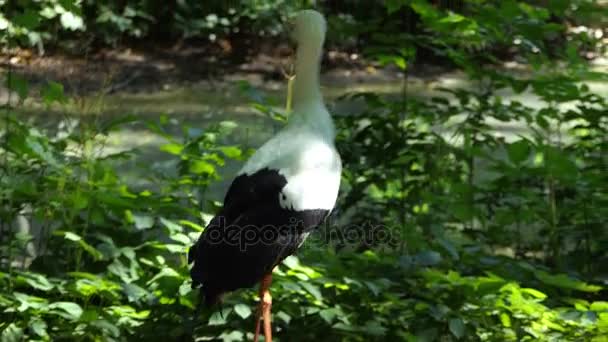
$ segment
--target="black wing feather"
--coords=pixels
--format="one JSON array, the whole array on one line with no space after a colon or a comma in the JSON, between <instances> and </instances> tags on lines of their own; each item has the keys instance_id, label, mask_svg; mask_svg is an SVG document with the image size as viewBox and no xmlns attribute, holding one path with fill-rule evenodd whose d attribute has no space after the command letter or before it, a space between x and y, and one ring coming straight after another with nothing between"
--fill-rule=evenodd
<instances>
[{"instance_id":1,"label":"black wing feather","mask_svg":"<svg viewBox=\"0 0 608 342\"><path fill-rule=\"evenodd\" d=\"M311 210L297 211L287 208L282 208L279 203L279 193L288 182L277 170L263 169L251 175L239 175L232 183L225 197L224 207L211 221L195 245L190 249L188 257L189 262L194 262L191 272L193 286L203 285L202 290L207 304L213 304L217 302L222 293L252 286L286 257L293 254L304 238L303 233L318 226L328 214L328 210Z\"/></svg>"}]
</instances>

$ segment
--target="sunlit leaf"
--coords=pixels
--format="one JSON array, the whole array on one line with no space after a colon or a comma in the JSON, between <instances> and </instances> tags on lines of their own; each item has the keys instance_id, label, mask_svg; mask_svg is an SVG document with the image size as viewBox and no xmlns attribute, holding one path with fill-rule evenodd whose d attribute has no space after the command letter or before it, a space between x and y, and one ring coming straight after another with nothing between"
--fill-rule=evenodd
<instances>
[{"instance_id":1,"label":"sunlit leaf","mask_svg":"<svg viewBox=\"0 0 608 342\"><path fill-rule=\"evenodd\" d=\"M241 149L239 147L233 146L227 146L223 147L220 147L220 149L228 158L237 159L241 157L242 153Z\"/></svg>"},{"instance_id":2,"label":"sunlit leaf","mask_svg":"<svg viewBox=\"0 0 608 342\"><path fill-rule=\"evenodd\" d=\"M50 283L46 276L40 274L28 272L29 273L23 273L21 274L27 284L28 284L34 288L43 291L48 291L56 287Z\"/></svg>"},{"instance_id":3,"label":"sunlit leaf","mask_svg":"<svg viewBox=\"0 0 608 342\"><path fill-rule=\"evenodd\" d=\"M83 312L82 308L78 304L71 302L57 302L49 304L49 309L54 313L60 316L69 320L78 320Z\"/></svg>"},{"instance_id":4,"label":"sunlit leaf","mask_svg":"<svg viewBox=\"0 0 608 342\"><path fill-rule=\"evenodd\" d=\"M213 174L217 171L216 170L214 165L208 162L201 160L197 160L190 164L189 171L196 174Z\"/></svg>"},{"instance_id":5,"label":"sunlit leaf","mask_svg":"<svg viewBox=\"0 0 608 342\"><path fill-rule=\"evenodd\" d=\"M252 312L250 307L248 305L242 304L236 304L234 307L234 312L242 318L244 319L250 316Z\"/></svg>"},{"instance_id":6,"label":"sunlit leaf","mask_svg":"<svg viewBox=\"0 0 608 342\"><path fill-rule=\"evenodd\" d=\"M535 275L538 279L547 284L562 288L581 291L586 292L597 292L602 290L602 287L598 285L592 285L570 277L564 274L559 274L553 275L541 270L535 271Z\"/></svg>"},{"instance_id":7,"label":"sunlit leaf","mask_svg":"<svg viewBox=\"0 0 608 342\"><path fill-rule=\"evenodd\" d=\"M212 313L209 319L208 324L212 326L217 325L222 325L227 323L227 319L231 312L232 312L232 308L223 308Z\"/></svg>"},{"instance_id":8,"label":"sunlit leaf","mask_svg":"<svg viewBox=\"0 0 608 342\"><path fill-rule=\"evenodd\" d=\"M11 342L18 342L23 341L24 333L23 329L14 323L10 323L5 327L0 336L2 341Z\"/></svg>"},{"instance_id":9,"label":"sunlit leaf","mask_svg":"<svg viewBox=\"0 0 608 342\"><path fill-rule=\"evenodd\" d=\"M548 297L547 296L547 295L535 289L531 288L523 288L520 290L524 293L530 294L531 295L538 299L542 300Z\"/></svg>"},{"instance_id":10,"label":"sunlit leaf","mask_svg":"<svg viewBox=\"0 0 608 342\"><path fill-rule=\"evenodd\" d=\"M40 337L47 337L48 335L47 330L47 326L46 322L45 322L39 318L35 317L33 317L29 322L28 326L31 331L35 334Z\"/></svg>"},{"instance_id":11,"label":"sunlit leaf","mask_svg":"<svg viewBox=\"0 0 608 342\"><path fill-rule=\"evenodd\" d=\"M84 22L82 18L71 12L67 11L63 13L62 13L60 17L60 19L62 26L70 30L80 30L84 28Z\"/></svg>"},{"instance_id":12,"label":"sunlit leaf","mask_svg":"<svg viewBox=\"0 0 608 342\"><path fill-rule=\"evenodd\" d=\"M323 297L318 287L308 282L302 282L300 285L317 300L319 301L323 300Z\"/></svg>"},{"instance_id":13,"label":"sunlit leaf","mask_svg":"<svg viewBox=\"0 0 608 342\"><path fill-rule=\"evenodd\" d=\"M180 155L184 147L183 145L176 143L171 143L167 144L160 146L160 150L172 154L176 155Z\"/></svg>"},{"instance_id":14,"label":"sunlit leaf","mask_svg":"<svg viewBox=\"0 0 608 342\"><path fill-rule=\"evenodd\" d=\"M154 224L154 217L149 215L140 215L136 214L134 215L133 216L133 221L136 228L140 230L152 228Z\"/></svg>"},{"instance_id":15,"label":"sunlit leaf","mask_svg":"<svg viewBox=\"0 0 608 342\"><path fill-rule=\"evenodd\" d=\"M597 302L592 302L589 308L592 312L593 311L599 312L604 311L608 312L608 302L604 301L595 301Z\"/></svg>"}]
</instances>

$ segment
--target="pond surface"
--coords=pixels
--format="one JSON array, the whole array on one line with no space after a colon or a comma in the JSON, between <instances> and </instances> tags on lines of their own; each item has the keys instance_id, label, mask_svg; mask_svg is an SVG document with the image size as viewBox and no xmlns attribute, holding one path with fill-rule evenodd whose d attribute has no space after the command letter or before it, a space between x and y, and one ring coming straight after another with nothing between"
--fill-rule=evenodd
<instances>
[{"instance_id":1,"label":"pond surface","mask_svg":"<svg viewBox=\"0 0 608 342\"><path fill-rule=\"evenodd\" d=\"M118 93L100 97L92 96L84 99L85 105L68 105L68 112L83 114L86 119L104 120L130 115L156 122L162 114L168 118L169 132L178 140L182 135L184 126L203 130L213 124L226 120L235 122L238 126L233 133L226 137L224 143L255 147L261 145L281 126L266 115L254 109L251 104L254 99L261 99L274 105L277 110L281 110L285 101L286 82L264 81L257 77L235 75L222 82L202 82L185 86L163 85L159 91L140 93ZM120 173L134 186L145 187L149 184L141 174L149 169L172 170L177 162L174 157L158 149L168 141L141 124L136 124L111 133L103 143L103 153L113 153L134 148L140 151L135 159L120 165ZM340 99L343 95L361 92L371 92L392 97L402 96L402 75L384 70L355 73L348 71L333 72L322 79L324 97L331 112L337 115L346 115L362 110L362 102ZM460 88L471 89L476 86L460 72L450 72L428 78L408 77L408 95L415 97L428 97L440 95L438 88ZM530 130L525 123L515 121L506 123L491 119L487 121L495 130L495 134L502 136L507 140L516 139L518 135L528 135ZM540 99L529 91L517 95L507 89L495 93L505 101L515 100L531 107L538 108L545 105ZM40 105L23 108L28 113L47 123L61 120L62 116L44 115ZM608 82L588 81L588 85L592 92L608 98ZM221 173L229 180L238 171L239 163L228 163ZM212 197L219 199L226 185L226 181L218 183L217 188L212 191ZM595 67L597 71L608 72L608 61L600 60ZM445 127L444 134L450 135L450 127ZM244 80L252 86L244 90ZM575 105L571 103L562 105L568 107ZM452 123L457 123L459 118L455 117ZM456 138L452 143L459 143Z\"/></svg>"}]
</instances>

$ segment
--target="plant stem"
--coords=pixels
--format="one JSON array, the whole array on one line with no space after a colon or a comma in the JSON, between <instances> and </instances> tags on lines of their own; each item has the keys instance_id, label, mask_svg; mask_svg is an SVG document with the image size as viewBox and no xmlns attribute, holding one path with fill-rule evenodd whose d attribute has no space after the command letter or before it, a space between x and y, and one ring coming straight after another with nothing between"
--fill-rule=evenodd
<instances>
[{"instance_id":1,"label":"plant stem","mask_svg":"<svg viewBox=\"0 0 608 342\"><path fill-rule=\"evenodd\" d=\"M9 134L11 126L10 117L12 97L12 91L10 86L13 82L13 66L11 62L13 55L12 45L13 42L10 35L10 30L7 30L7 36L9 55L9 61L7 71L7 89L8 87L7 101L5 105L5 114L4 118L5 124L5 130L3 146L5 150L3 154L4 158L3 165L3 171L2 176L6 176L10 181L10 172L8 151L6 151L9 141ZM12 223L6 223L14 220L14 216L12 212L13 203L13 196L9 194L5 204L7 209L7 216L0 229L0 244L7 247L6 256L0 254L0 268L4 260L6 260L8 271L8 292L10 293L13 287L12 264L11 260L12 258ZM6 12L9 18L13 12L13 1L8 4ZM2 241L2 237L6 237L6 241ZM2 184L2 180L0 177L0 184Z\"/></svg>"},{"instance_id":2,"label":"plant stem","mask_svg":"<svg viewBox=\"0 0 608 342\"><path fill-rule=\"evenodd\" d=\"M407 70L403 70L403 79L402 94L403 108L401 112L399 125L398 126L400 130L401 136L401 141L405 143L407 138L406 129L404 124L406 116L408 109L408 74ZM405 192L407 177L407 170L404 168L401 169L402 173L400 181L401 182L400 191L400 202L401 211L399 217L402 236L405 236L405 232L407 220L407 201L406 197ZM403 254L406 248L406 242L402 239L400 246L400 253Z\"/></svg>"}]
</instances>

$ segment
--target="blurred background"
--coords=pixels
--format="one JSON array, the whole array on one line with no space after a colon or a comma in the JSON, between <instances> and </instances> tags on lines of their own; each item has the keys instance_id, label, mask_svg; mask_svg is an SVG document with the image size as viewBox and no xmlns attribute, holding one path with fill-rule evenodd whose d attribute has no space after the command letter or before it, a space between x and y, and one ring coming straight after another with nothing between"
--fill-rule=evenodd
<instances>
[{"instance_id":1,"label":"blurred background","mask_svg":"<svg viewBox=\"0 0 608 342\"><path fill-rule=\"evenodd\" d=\"M293 58L288 42L287 22L299 9L314 8L326 15L328 31L322 63L321 89L338 128L337 145L344 163L341 192L333 216L306 243L303 248L275 271L273 317L276 341L384 341L608 341L608 1L474 0L294 1L273 0L177 1L0 0L0 233L0 341L82 340L87 341L158 340L244 341L252 339L255 290L242 290L230 295L218 310L195 312L199 294L191 289L186 253L222 202L225 189L248 155L285 124L286 80Z\"/></svg>"}]
</instances>

